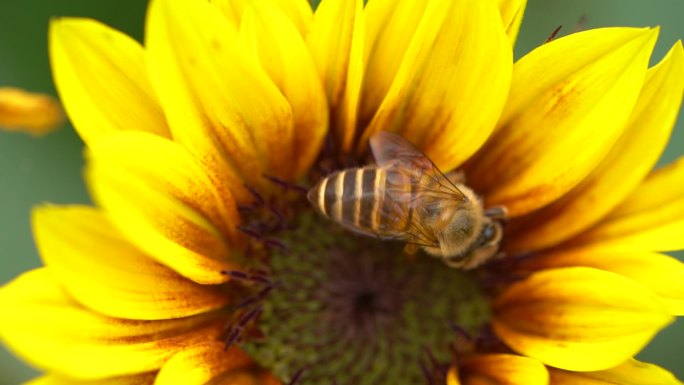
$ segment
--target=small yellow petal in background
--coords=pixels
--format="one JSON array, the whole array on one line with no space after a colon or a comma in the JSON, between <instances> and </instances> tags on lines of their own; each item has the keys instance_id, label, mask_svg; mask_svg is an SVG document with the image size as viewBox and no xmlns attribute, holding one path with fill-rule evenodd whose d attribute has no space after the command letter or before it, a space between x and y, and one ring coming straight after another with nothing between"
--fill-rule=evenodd
<instances>
[{"instance_id":1,"label":"small yellow petal in background","mask_svg":"<svg viewBox=\"0 0 684 385\"><path fill-rule=\"evenodd\" d=\"M462 364L460 369L462 385L469 385L484 384L491 385L549 385L549 373L543 364L535 359L509 354L488 354L473 357L465 360Z\"/></svg>"},{"instance_id":2,"label":"small yellow petal in background","mask_svg":"<svg viewBox=\"0 0 684 385\"><path fill-rule=\"evenodd\" d=\"M46 375L25 383L25 385L153 385L156 373L146 373L137 375L117 377L104 379L90 380L75 379L56 375Z\"/></svg>"},{"instance_id":3,"label":"small yellow petal in background","mask_svg":"<svg viewBox=\"0 0 684 385\"><path fill-rule=\"evenodd\" d=\"M282 144L292 146L296 155L291 161L295 164L295 178L308 170L317 157L327 131L328 123L328 108L326 96L312 58L303 39L290 19L276 7L268 6L256 2L247 8L242 18L241 36L253 51L258 60L288 101L292 108L295 132L293 144Z\"/></svg>"},{"instance_id":4,"label":"small yellow petal in background","mask_svg":"<svg viewBox=\"0 0 684 385\"><path fill-rule=\"evenodd\" d=\"M631 359L620 365L613 368L602 371L586 372L573 372L550 368L551 385L683 385L671 373L655 365L641 362Z\"/></svg>"},{"instance_id":5,"label":"small yellow petal in background","mask_svg":"<svg viewBox=\"0 0 684 385\"><path fill-rule=\"evenodd\" d=\"M397 17L396 35L391 38L386 35L375 36L373 49L381 50L368 59L367 70L369 74L385 71L385 59L391 63L385 76L365 76L364 90L380 87L387 90L385 95L379 94L362 102L375 104L364 107L364 111L378 110L361 137L360 148L364 149L371 135L381 130L397 131L422 149L442 170L450 170L458 166L471 156L489 136L504 105L508 91L512 68L512 50L503 28L500 13L493 1L459 0L461 1L428 1L420 21L407 14L413 10L408 7L384 17ZM403 43L397 46L406 52L380 47L402 39L409 40L410 44ZM402 31L400 22L408 20L408 29ZM387 58L391 55L399 55L401 62Z\"/></svg>"},{"instance_id":6,"label":"small yellow petal in background","mask_svg":"<svg viewBox=\"0 0 684 385\"><path fill-rule=\"evenodd\" d=\"M516 352L539 360L548 365L568 370L579 371L603 370L620 364L640 351L658 331L673 320L657 296L645 287L632 280L614 273L586 267L571 267L540 271L519 282L512 284L493 303L494 315L492 326L497 335Z\"/></svg>"},{"instance_id":7,"label":"small yellow petal in background","mask_svg":"<svg viewBox=\"0 0 684 385\"><path fill-rule=\"evenodd\" d=\"M512 45L515 45L517 37L524 15L527 3L527 0L498 0L498 2L504 27Z\"/></svg>"},{"instance_id":8,"label":"small yellow petal in background","mask_svg":"<svg viewBox=\"0 0 684 385\"><path fill-rule=\"evenodd\" d=\"M257 188L265 183L264 173L288 179L294 171L292 159L293 125L291 108L285 98L240 40L238 35L218 9L207 2L188 0L153 0L149 7L146 26L146 52L152 81L167 115L174 139L187 148L208 170L213 179L227 183L234 189L238 200L243 201L251 198L242 185L246 182Z\"/></svg>"},{"instance_id":9,"label":"small yellow petal in background","mask_svg":"<svg viewBox=\"0 0 684 385\"><path fill-rule=\"evenodd\" d=\"M619 138L606 157L580 184L552 204L517 220L512 221L507 231L507 240L506 249L513 252L526 251L552 246L577 234L594 224L607 214L638 186L655 164L663 151L672 132L681 103L684 90L684 51L679 41L658 65L648 71L645 83L624 134Z\"/></svg>"},{"instance_id":10,"label":"small yellow petal in background","mask_svg":"<svg viewBox=\"0 0 684 385\"><path fill-rule=\"evenodd\" d=\"M322 0L316 10L307 38L307 43L321 79L328 98L330 113L333 118L331 129L337 142L336 146L346 152L350 151L354 139L357 120L358 105L363 74L364 21L363 8L363 0Z\"/></svg>"},{"instance_id":11,"label":"small yellow petal in background","mask_svg":"<svg viewBox=\"0 0 684 385\"><path fill-rule=\"evenodd\" d=\"M486 205L506 205L511 216L521 216L549 204L578 184L605 156L624 129L644 82L649 58L657 37L657 29L605 28L576 33L545 44L526 55L515 64L508 102L493 136L470 164L469 183L486 196Z\"/></svg>"},{"instance_id":12,"label":"small yellow petal in background","mask_svg":"<svg viewBox=\"0 0 684 385\"><path fill-rule=\"evenodd\" d=\"M226 373L239 371L252 365L252 361L247 354L236 348L232 348L226 351L226 343L215 341L191 346L173 356L161 369L154 385L173 385L177 384L190 385L201 385L211 383L216 378Z\"/></svg>"},{"instance_id":13,"label":"small yellow petal in background","mask_svg":"<svg viewBox=\"0 0 684 385\"><path fill-rule=\"evenodd\" d=\"M561 247L588 246L599 246L617 251L635 252L644 251L671 251L684 249L684 156L672 164L656 170L650 174L638 188L634 191L613 211L593 228L566 243Z\"/></svg>"},{"instance_id":14,"label":"small yellow petal in background","mask_svg":"<svg viewBox=\"0 0 684 385\"><path fill-rule=\"evenodd\" d=\"M102 135L121 130L134 130L147 131L165 137L170 137L165 118L150 84L144 60L143 50L139 43L120 32L93 20L85 19L63 18L53 20L50 25L49 38L50 58L54 80L65 108L74 126L84 141L88 143Z\"/></svg>"},{"instance_id":15,"label":"small yellow petal in background","mask_svg":"<svg viewBox=\"0 0 684 385\"><path fill-rule=\"evenodd\" d=\"M135 321L106 317L83 307L70 298L56 280L49 268L43 268L25 273L0 289L0 306L7 310L0 319L0 337L10 349L32 365L55 374L82 379L97 379L156 371L171 356L189 346L217 338L226 322L215 313L173 320L153 321Z\"/></svg>"},{"instance_id":16,"label":"small yellow petal in background","mask_svg":"<svg viewBox=\"0 0 684 385\"><path fill-rule=\"evenodd\" d=\"M8 87L0 87L0 128L9 131L15 131L24 132L38 136L51 132L60 126L64 120L63 112L59 103L55 99L48 95L36 93L32 93L18 88Z\"/></svg>"},{"instance_id":17,"label":"small yellow petal in background","mask_svg":"<svg viewBox=\"0 0 684 385\"><path fill-rule=\"evenodd\" d=\"M224 283L228 278L220 272L235 267L235 258L239 241L236 227L239 223L239 217L232 197L226 186L213 183L200 164L194 160L186 150L178 144L169 140L141 132L121 132L91 146L87 171L88 182L95 201L103 208L112 222L126 238L148 255L182 275L202 284Z\"/></svg>"},{"instance_id":18,"label":"small yellow petal in background","mask_svg":"<svg viewBox=\"0 0 684 385\"><path fill-rule=\"evenodd\" d=\"M634 280L642 284L658 295L671 314L680 316L684 314L684 264L675 258L662 254L650 252L639 252L619 251L592 246L583 248L553 250L524 262L522 268L537 270L562 267L584 266L614 272Z\"/></svg>"},{"instance_id":19,"label":"small yellow petal in background","mask_svg":"<svg viewBox=\"0 0 684 385\"><path fill-rule=\"evenodd\" d=\"M220 308L230 302L231 296L217 287L199 285L179 275L172 270L156 262L129 243L99 210L84 206L41 206L33 210L33 228L37 246L43 261L63 284L65 288L74 298L87 307L106 315L120 318L150 320L179 318L198 314Z\"/></svg>"}]
</instances>

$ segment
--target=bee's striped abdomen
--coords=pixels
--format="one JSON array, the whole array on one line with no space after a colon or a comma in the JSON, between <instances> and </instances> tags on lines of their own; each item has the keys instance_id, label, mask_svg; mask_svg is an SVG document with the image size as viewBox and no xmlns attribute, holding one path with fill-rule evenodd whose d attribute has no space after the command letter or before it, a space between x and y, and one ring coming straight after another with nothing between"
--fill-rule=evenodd
<instances>
[{"instance_id":1,"label":"bee's striped abdomen","mask_svg":"<svg viewBox=\"0 0 684 385\"><path fill-rule=\"evenodd\" d=\"M347 227L359 232L384 237L395 237L398 230L404 230L407 223L405 210L411 210L402 202L392 201L387 195L387 189L391 187L396 189L396 186L389 186L388 183L396 183L400 175L389 175L384 169L375 167L366 167L344 170L330 175L309 191L308 198L322 214ZM387 178L394 178L392 182Z\"/></svg>"}]
</instances>

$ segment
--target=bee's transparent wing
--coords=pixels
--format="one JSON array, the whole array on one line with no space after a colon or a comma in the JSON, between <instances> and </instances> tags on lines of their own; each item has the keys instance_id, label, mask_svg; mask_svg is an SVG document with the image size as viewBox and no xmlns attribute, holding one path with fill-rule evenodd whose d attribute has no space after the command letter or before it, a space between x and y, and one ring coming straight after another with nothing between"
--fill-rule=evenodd
<instances>
[{"instance_id":1,"label":"bee's transparent wing","mask_svg":"<svg viewBox=\"0 0 684 385\"><path fill-rule=\"evenodd\" d=\"M400 237L405 241L423 246L438 247L439 243L433 231L427 225L442 210L448 209L450 205L458 207L467 199L454 183L442 173L430 159L412 144L398 134L382 131L373 135L370 140L370 145L374 158L379 166L386 171L387 178L385 189L386 199L392 203L387 205L393 209L383 209L380 213L394 219L407 221Z\"/></svg>"},{"instance_id":2,"label":"bee's transparent wing","mask_svg":"<svg viewBox=\"0 0 684 385\"><path fill-rule=\"evenodd\" d=\"M372 136L370 140L370 145L373 156L376 162L379 166L405 170L407 174L411 175L411 183L422 186L425 192L431 192L438 196L442 196L446 199L465 199L464 195L453 182L446 177L429 158L411 143L399 135L385 131L380 131Z\"/></svg>"}]
</instances>

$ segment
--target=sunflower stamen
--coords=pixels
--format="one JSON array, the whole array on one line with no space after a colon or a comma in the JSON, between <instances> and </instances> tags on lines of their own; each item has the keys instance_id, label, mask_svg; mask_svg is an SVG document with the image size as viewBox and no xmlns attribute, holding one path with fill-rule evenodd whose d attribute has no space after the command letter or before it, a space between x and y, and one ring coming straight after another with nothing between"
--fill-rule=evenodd
<instances>
[{"instance_id":1,"label":"sunflower stamen","mask_svg":"<svg viewBox=\"0 0 684 385\"><path fill-rule=\"evenodd\" d=\"M258 302L264 299L276 286L271 285L266 287L257 293L245 299L236 305L236 309L244 308L250 305Z\"/></svg>"},{"instance_id":2,"label":"sunflower stamen","mask_svg":"<svg viewBox=\"0 0 684 385\"><path fill-rule=\"evenodd\" d=\"M242 314L238 317L237 322L233 323L228 329L228 333L225 342L224 350L228 349L240 341L246 330L249 323L256 320L260 317L263 312L263 308L260 304L251 309L251 310L242 312Z\"/></svg>"},{"instance_id":3,"label":"sunflower stamen","mask_svg":"<svg viewBox=\"0 0 684 385\"><path fill-rule=\"evenodd\" d=\"M291 381L288 382L288 385L296 385L297 381L298 383L300 379L305 370L305 368L300 368L300 369L296 371L291 380Z\"/></svg>"},{"instance_id":4,"label":"sunflower stamen","mask_svg":"<svg viewBox=\"0 0 684 385\"><path fill-rule=\"evenodd\" d=\"M266 174L261 175L269 181L283 188L283 189L298 192L304 194L308 193L310 188L305 186L286 181L275 176L270 175Z\"/></svg>"},{"instance_id":5,"label":"sunflower stamen","mask_svg":"<svg viewBox=\"0 0 684 385\"><path fill-rule=\"evenodd\" d=\"M562 28L562 25L559 25L556 29L555 28L546 40L545 40L544 44L548 43L554 40L559 32Z\"/></svg>"}]
</instances>

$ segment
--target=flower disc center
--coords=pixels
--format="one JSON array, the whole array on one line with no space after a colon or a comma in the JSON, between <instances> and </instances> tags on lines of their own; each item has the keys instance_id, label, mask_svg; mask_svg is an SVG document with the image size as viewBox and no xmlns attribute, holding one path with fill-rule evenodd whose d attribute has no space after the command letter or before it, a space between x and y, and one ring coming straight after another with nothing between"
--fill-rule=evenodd
<instances>
[{"instance_id":1,"label":"flower disc center","mask_svg":"<svg viewBox=\"0 0 684 385\"><path fill-rule=\"evenodd\" d=\"M276 287L264 300L257 327L263 338L250 339L242 347L286 384L300 372L297 385L320 384L417 384L425 381L424 369L434 359L447 364L451 359L449 345L455 336L454 326L474 332L489 320L489 312L485 298L470 273L450 268L439 260L424 255L408 256L403 252L401 244L368 239L351 233L309 212L299 216L297 226L282 239L292 252L271 254L268 269Z\"/></svg>"}]
</instances>

